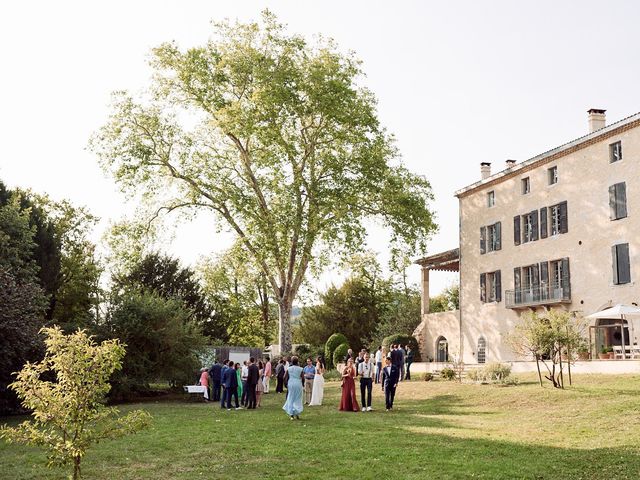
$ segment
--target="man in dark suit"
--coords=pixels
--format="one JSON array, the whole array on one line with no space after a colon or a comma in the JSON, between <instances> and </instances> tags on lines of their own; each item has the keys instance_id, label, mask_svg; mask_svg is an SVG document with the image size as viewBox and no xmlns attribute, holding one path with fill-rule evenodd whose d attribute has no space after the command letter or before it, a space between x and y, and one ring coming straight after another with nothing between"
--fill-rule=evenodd
<instances>
[{"instance_id":1,"label":"man in dark suit","mask_svg":"<svg viewBox=\"0 0 640 480\"><path fill-rule=\"evenodd\" d=\"M221 378L222 367L217 359L209 370L209 374L212 380L213 397L213 401L220 401L220 395Z\"/></svg>"},{"instance_id":2,"label":"man in dark suit","mask_svg":"<svg viewBox=\"0 0 640 480\"><path fill-rule=\"evenodd\" d=\"M246 384L247 386L247 409L256 409L256 390L257 384L259 380L259 369L255 362L254 357L251 357L249 361L248 372Z\"/></svg>"},{"instance_id":3,"label":"man in dark suit","mask_svg":"<svg viewBox=\"0 0 640 480\"><path fill-rule=\"evenodd\" d=\"M386 365L383 369L382 382L383 387L382 387L385 394L385 401L386 411L392 410L393 406L396 389L399 379L399 374L400 370L397 366L392 364L391 359L387 358L386 361Z\"/></svg>"},{"instance_id":4,"label":"man in dark suit","mask_svg":"<svg viewBox=\"0 0 640 480\"><path fill-rule=\"evenodd\" d=\"M220 400L221 408L225 409L226 395L226 388L224 384L225 378L225 373L228 368L228 360L225 360L222 365L221 370L220 376L221 380L220 379L222 390L222 394L221 392Z\"/></svg>"},{"instance_id":5,"label":"man in dark suit","mask_svg":"<svg viewBox=\"0 0 640 480\"><path fill-rule=\"evenodd\" d=\"M398 349L398 345L394 343L391 347L390 357L391 359L391 364L396 367L400 370L401 369L402 355L401 351Z\"/></svg>"},{"instance_id":6,"label":"man in dark suit","mask_svg":"<svg viewBox=\"0 0 640 480\"><path fill-rule=\"evenodd\" d=\"M231 411L231 403L232 397L235 397L235 406L236 410L239 409L238 394L238 384L236 371L233 366L234 365L232 359L229 362L229 367L224 371L223 375L222 382L225 388L226 397L227 403L227 409Z\"/></svg>"}]
</instances>

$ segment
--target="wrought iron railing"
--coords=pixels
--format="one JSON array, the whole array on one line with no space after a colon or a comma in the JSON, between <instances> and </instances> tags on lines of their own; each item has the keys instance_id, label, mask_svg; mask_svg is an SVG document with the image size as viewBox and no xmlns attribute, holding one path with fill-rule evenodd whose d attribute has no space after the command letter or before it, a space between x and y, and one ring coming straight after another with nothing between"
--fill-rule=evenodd
<instances>
[{"instance_id":1,"label":"wrought iron railing","mask_svg":"<svg viewBox=\"0 0 640 480\"><path fill-rule=\"evenodd\" d=\"M571 291L569 281L563 281L559 283L542 284L534 286L515 289L505 291L505 300L506 308L513 308L560 303L571 303Z\"/></svg>"}]
</instances>

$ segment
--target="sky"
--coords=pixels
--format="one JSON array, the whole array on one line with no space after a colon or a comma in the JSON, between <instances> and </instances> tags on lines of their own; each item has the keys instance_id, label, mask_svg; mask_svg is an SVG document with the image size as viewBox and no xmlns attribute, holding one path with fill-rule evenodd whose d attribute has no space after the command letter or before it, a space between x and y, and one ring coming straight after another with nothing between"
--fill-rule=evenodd
<instances>
[{"instance_id":1,"label":"sky","mask_svg":"<svg viewBox=\"0 0 640 480\"><path fill-rule=\"evenodd\" d=\"M380 121L394 134L405 164L414 172L425 176L431 183L435 197L432 207L440 228L421 257L458 247L458 202L453 192L480 179L479 162L492 162L493 173L503 169L506 158L520 162L587 133L587 109L606 108L608 124L640 111L640 2L630 1L362 1L331 0L315 1L177 1L113 0L88 2L50 1L1 2L0 16L0 179L10 187L28 188L87 207L102 219L94 235L98 239L109 224L132 210L111 179L102 172L93 153L87 149L88 138L106 121L111 91L124 89L135 92L148 85L151 71L147 63L151 47L173 39L183 48L203 44L212 33L211 21L223 19L256 20L264 8L270 9L291 31L311 38L316 32L334 38L343 51L352 50L362 61L366 77L363 83L377 95ZM227 245L228 237L217 235L209 217L179 226L168 250L188 264ZM431 294L436 294L456 279L455 273L431 273ZM368 243L385 262L387 247L378 234ZM321 289L338 278L329 272L315 283ZM419 282L419 266L409 270L409 280Z\"/></svg>"}]
</instances>

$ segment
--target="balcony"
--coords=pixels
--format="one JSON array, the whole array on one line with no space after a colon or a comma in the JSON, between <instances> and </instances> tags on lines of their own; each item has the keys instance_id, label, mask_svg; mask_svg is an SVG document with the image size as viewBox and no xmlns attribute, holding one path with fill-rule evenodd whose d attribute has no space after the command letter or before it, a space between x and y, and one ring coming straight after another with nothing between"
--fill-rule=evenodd
<instances>
[{"instance_id":1,"label":"balcony","mask_svg":"<svg viewBox=\"0 0 640 480\"><path fill-rule=\"evenodd\" d=\"M505 304L506 308L522 308L567 303L571 303L571 289L568 281L564 281L560 283L542 284L538 286L526 287L505 291Z\"/></svg>"}]
</instances>

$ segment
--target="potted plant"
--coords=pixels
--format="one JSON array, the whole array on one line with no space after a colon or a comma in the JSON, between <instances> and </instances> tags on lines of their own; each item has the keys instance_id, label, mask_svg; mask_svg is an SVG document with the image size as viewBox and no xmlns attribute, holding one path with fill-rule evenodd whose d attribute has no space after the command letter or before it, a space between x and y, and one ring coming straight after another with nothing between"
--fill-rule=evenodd
<instances>
[{"instance_id":1,"label":"potted plant","mask_svg":"<svg viewBox=\"0 0 640 480\"><path fill-rule=\"evenodd\" d=\"M604 360L613 358L613 348L609 346L603 346L600 353L598 355L599 359Z\"/></svg>"},{"instance_id":2,"label":"potted plant","mask_svg":"<svg viewBox=\"0 0 640 480\"><path fill-rule=\"evenodd\" d=\"M589 351L587 345L582 345L577 348L578 361L579 360L583 361L585 360L589 360Z\"/></svg>"}]
</instances>

